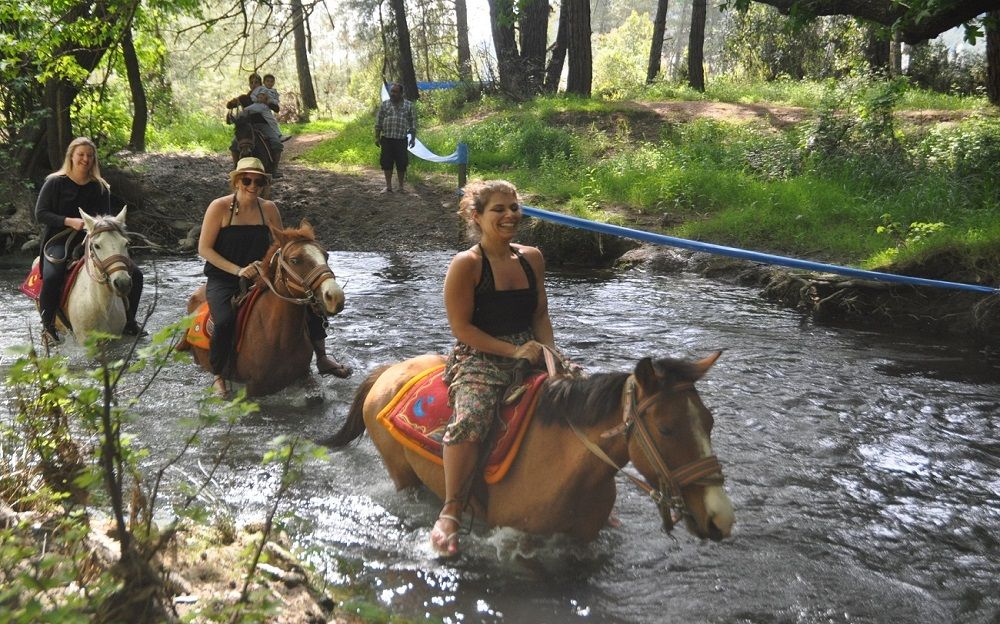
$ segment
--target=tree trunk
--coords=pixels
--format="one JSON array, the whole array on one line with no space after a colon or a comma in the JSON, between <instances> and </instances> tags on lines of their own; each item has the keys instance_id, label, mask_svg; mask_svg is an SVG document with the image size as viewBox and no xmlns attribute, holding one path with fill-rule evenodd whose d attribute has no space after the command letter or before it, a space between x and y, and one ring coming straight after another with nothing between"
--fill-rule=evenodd
<instances>
[{"instance_id":1,"label":"tree trunk","mask_svg":"<svg viewBox=\"0 0 1000 624\"><path fill-rule=\"evenodd\" d=\"M671 76L680 76L681 72L681 64L685 49L684 42L685 40L684 35L687 31L689 27L689 21L691 12L685 8L689 0L681 0L678 6L680 15L676 36L674 38L674 47L670 65Z\"/></svg>"},{"instance_id":2,"label":"tree trunk","mask_svg":"<svg viewBox=\"0 0 1000 624\"><path fill-rule=\"evenodd\" d=\"M903 75L902 66L902 43L897 33L893 33L890 43L889 52L889 67L890 75L894 77L898 77Z\"/></svg>"},{"instance_id":3,"label":"tree trunk","mask_svg":"<svg viewBox=\"0 0 1000 624\"><path fill-rule=\"evenodd\" d=\"M455 11L457 35L457 43L458 67L460 79L464 81L471 81L472 77L471 53L469 41L468 22L468 14L465 0L455 0Z\"/></svg>"},{"instance_id":4,"label":"tree trunk","mask_svg":"<svg viewBox=\"0 0 1000 624\"><path fill-rule=\"evenodd\" d=\"M513 4L511 0L489 0L492 33L497 60L501 89L511 98L515 100L522 100L526 97L525 78L519 55L515 38L514 27Z\"/></svg>"},{"instance_id":5,"label":"tree trunk","mask_svg":"<svg viewBox=\"0 0 1000 624\"><path fill-rule=\"evenodd\" d=\"M707 9L705 0L694 0L692 4L691 19L691 25L688 50L688 81L690 86L700 92L704 92L705 88L704 67L704 42L706 15Z\"/></svg>"},{"instance_id":6,"label":"tree trunk","mask_svg":"<svg viewBox=\"0 0 1000 624\"><path fill-rule=\"evenodd\" d=\"M646 84L651 84L660 72L665 30L665 24L668 7L668 0L658 0L656 15L654 19L652 39L647 68Z\"/></svg>"},{"instance_id":7,"label":"tree trunk","mask_svg":"<svg viewBox=\"0 0 1000 624\"><path fill-rule=\"evenodd\" d=\"M419 92L416 83L416 75L413 60L409 29L406 19L404 0L390 0L394 15L397 34L401 80L406 98L415 102L419 97Z\"/></svg>"},{"instance_id":8,"label":"tree trunk","mask_svg":"<svg viewBox=\"0 0 1000 624\"><path fill-rule=\"evenodd\" d=\"M990 11L986 27L987 93L990 103L1000 107L1000 11Z\"/></svg>"},{"instance_id":9,"label":"tree trunk","mask_svg":"<svg viewBox=\"0 0 1000 624\"><path fill-rule=\"evenodd\" d=\"M890 61L891 51L891 45L889 41L880 36L875 27L868 26L866 36L866 44L864 50L870 69L887 74L891 72L891 65Z\"/></svg>"},{"instance_id":10,"label":"tree trunk","mask_svg":"<svg viewBox=\"0 0 1000 624\"><path fill-rule=\"evenodd\" d=\"M564 6L568 11L568 57L569 67L566 92L588 97L591 95L592 79L592 60L590 10L589 0L564 0Z\"/></svg>"},{"instance_id":11,"label":"tree trunk","mask_svg":"<svg viewBox=\"0 0 1000 624\"><path fill-rule=\"evenodd\" d=\"M545 93L557 93L565 60L567 45L568 15L564 6L560 8L556 39L552 46L549 63L546 69L544 88Z\"/></svg>"},{"instance_id":12,"label":"tree trunk","mask_svg":"<svg viewBox=\"0 0 1000 624\"><path fill-rule=\"evenodd\" d=\"M296 67L301 98L304 111L319 109L313 83L309 62L305 24L306 17L303 10L301 0L291 0L291 14L293 22L293 33Z\"/></svg>"},{"instance_id":13,"label":"tree trunk","mask_svg":"<svg viewBox=\"0 0 1000 624\"><path fill-rule=\"evenodd\" d=\"M520 20L520 46L522 66L525 72L526 84L531 94L537 94L542 92L544 83L546 44L548 27L549 5L548 0L529 0L522 8Z\"/></svg>"},{"instance_id":14,"label":"tree trunk","mask_svg":"<svg viewBox=\"0 0 1000 624\"><path fill-rule=\"evenodd\" d=\"M132 152L145 152L145 133L148 122L148 110L147 101L131 29L127 29L123 34L121 45L134 110L128 147Z\"/></svg>"}]
</instances>

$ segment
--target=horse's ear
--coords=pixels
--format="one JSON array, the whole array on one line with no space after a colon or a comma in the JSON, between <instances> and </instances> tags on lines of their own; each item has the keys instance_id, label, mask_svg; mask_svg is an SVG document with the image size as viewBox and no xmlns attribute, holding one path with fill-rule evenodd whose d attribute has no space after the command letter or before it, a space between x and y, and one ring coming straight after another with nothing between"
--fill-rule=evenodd
<instances>
[{"instance_id":1,"label":"horse's ear","mask_svg":"<svg viewBox=\"0 0 1000 624\"><path fill-rule=\"evenodd\" d=\"M314 229L312 225L307 219L303 218L299 224L299 228L302 232L304 234L314 239L315 239L315 233Z\"/></svg>"},{"instance_id":2,"label":"horse's ear","mask_svg":"<svg viewBox=\"0 0 1000 624\"><path fill-rule=\"evenodd\" d=\"M658 379L650 357L645 357L638 362L633 373L637 382L643 390L651 391L656 388L658 384Z\"/></svg>"},{"instance_id":3,"label":"horse's ear","mask_svg":"<svg viewBox=\"0 0 1000 624\"><path fill-rule=\"evenodd\" d=\"M84 221L85 227L88 231L92 231L94 229L95 219L81 209L78 208L80 216Z\"/></svg>"},{"instance_id":4,"label":"horse's ear","mask_svg":"<svg viewBox=\"0 0 1000 624\"><path fill-rule=\"evenodd\" d=\"M696 374L695 380L700 379L714 364L721 355L723 351L716 351L708 356L693 363Z\"/></svg>"},{"instance_id":5,"label":"horse's ear","mask_svg":"<svg viewBox=\"0 0 1000 624\"><path fill-rule=\"evenodd\" d=\"M127 208L126 204L122 209L114 218L114 219L119 225L124 226L126 222Z\"/></svg>"}]
</instances>

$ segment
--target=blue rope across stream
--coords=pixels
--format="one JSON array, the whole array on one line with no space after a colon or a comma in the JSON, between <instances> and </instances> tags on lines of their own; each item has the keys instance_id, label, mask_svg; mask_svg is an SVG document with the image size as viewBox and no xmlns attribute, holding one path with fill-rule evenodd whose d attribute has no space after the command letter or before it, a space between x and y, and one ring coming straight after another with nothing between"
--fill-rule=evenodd
<instances>
[{"instance_id":1,"label":"blue rope across stream","mask_svg":"<svg viewBox=\"0 0 1000 624\"><path fill-rule=\"evenodd\" d=\"M522 204L523 214L577 228L634 239L646 242L743 259L758 262L808 270L839 274L863 279L958 290L970 291L989 294L1000 294L1000 288L978 285L891 274L821 263L678 238L609 224L595 222L569 215L547 211Z\"/></svg>"}]
</instances>

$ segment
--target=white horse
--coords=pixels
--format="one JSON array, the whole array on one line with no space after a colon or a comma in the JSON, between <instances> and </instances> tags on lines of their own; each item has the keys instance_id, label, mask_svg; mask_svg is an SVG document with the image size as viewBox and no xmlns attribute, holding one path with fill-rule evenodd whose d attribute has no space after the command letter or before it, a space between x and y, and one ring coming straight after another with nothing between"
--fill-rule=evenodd
<instances>
[{"instance_id":1,"label":"white horse","mask_svg":"<svg viewBox=\"0 0 1000 624\"><path fill-rule=\"evenodd\" d=\"M132 287L130 270L132 263L129 254L129 241L125 232L126 207L117 215L92 217L80 210L80 214L85 223L84 255L82 261L86 264L80 271L68 294L65 308L66 314L78 343L83 344L88 332L97 331L120 336L126 322L127 298Z\"/></svg>"}]
</instances>

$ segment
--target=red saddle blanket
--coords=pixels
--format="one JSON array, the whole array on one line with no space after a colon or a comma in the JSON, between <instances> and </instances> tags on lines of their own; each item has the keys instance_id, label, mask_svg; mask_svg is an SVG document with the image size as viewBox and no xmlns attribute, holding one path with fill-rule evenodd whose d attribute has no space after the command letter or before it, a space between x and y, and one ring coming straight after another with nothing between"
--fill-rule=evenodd
<instances>
[{"instance_id":1,"label":"red saddle blanket","mask_svg":"<svg viewBox=\"0 0 1000 624\"><path fill-rule=\"evenodd\" d=\"M204 301L194 311L195 316L194 321L187 331L186 341L195 347L206 350L210 349L210 343L214 328L214 324L211 319L208 303ZM237 335L236 351L239 352L242 343L246 322L250 312L264 289L255 286L239 308L237 314L236 337Z\"/></svg>"},{"instance_id":2,"label":"red saddle blanket","mask_svg":"<svg viewBox=\"0 0 1000 624\"><path fill-rule=\"evenodd\" d=\"M41 263L37 257L28 274L22 283L19 288L22 293L31 299L37 302L40 296L42 286ZM71 265L65 281L60 303L62 308L65 308L69 293L84 264L81 260Z\"/></svg>"},{"instance_id":3,"label":"red saddle blanket","mask_svg":"<svg viewBox=\"0 0 1000 624\"><path fill-rule=\"evenodd\" d=\"M377 415L377 419L399 443L441 466L444 433L453 413L448 403L448 390L443 381L444 364L423 371L410 380ZM525 381L526 391L517 404L503 407L501 411L501 431L487 461L483 476L486 482L492 484L501 481L513 463L533 414L540 386L547 377L547 373L538 373Z\"/></svg>"}]
</instances>

